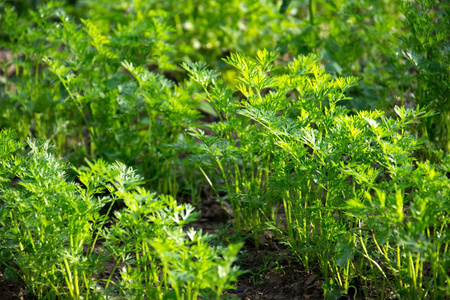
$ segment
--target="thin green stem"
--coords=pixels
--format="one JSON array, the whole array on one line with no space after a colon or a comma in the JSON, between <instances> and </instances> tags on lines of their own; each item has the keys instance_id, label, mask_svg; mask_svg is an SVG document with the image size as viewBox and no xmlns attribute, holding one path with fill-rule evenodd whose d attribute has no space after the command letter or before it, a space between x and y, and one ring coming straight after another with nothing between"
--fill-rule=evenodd
<instances>
[{"instance_id":1,"label":"thin green stem","mask_svg":"<svg viewBox=\"0 0 450 300\"><path fill-rule=\"evenodd\" d=\"M312 26L314 26L314 19L313 4L313 0L309 0L309 8L310 24Z\"/></svg>"}]
</instances>

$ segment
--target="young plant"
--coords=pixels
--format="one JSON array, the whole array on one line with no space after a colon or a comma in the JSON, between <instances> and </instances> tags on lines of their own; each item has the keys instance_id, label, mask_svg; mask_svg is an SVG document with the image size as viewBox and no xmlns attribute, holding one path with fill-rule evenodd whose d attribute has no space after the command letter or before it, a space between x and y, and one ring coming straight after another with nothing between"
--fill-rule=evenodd
<instances>
[{"instance_id":1,"label":"young plant","mask_svg":"<svg viewBox=\"0 0 450 300\"><path fill-rule=\"evenodd\" d=\"M361 248L357 250L379 271L378 275L386 285L390 285L402 297L410 299L421 299L429 297L433 299L442 299L449 295L449 286L450 278L448 272L450 265L449 255L448 224L450 203L448 193L450 182L445 175L437 171L433 165L428 162L418 162L416 167L411 164L389 170L395 184L378 184L365 191L365 197L359 200L353 199L348 201L349 214L359 217L362 225L356 233L360 242ZM395 280L388 279L391 275Z\"/></svg>"},{"instance_id":2,"label":"young plant","mask_svg":"<svg viewBox=\"0 0 450 300\"><path fill-rule=\"evenodd\" d=\"M90 178L108 174L103 183L106 187L114 187L109 189L117 198L122 199L126 207L119 211L114 212L114 223L108 228L103 228L101 235L104 240L103 246L106 252L110 253L115 262L114 271L119 265L123 265L120 272L120 281L114 284L121 295L128 298L133 297L141 298L146 297L153 299L165 299L170 296L179 299L197 299L198 295L205 293L213 293L215 298L219 299L224 288L230 288L241 272L232 265L242 244L230 244L227 248L211 247L208 242L210 237L190 228L185 233L183 229L199 215L190 204L178 205L172 196L157 196L136 185L143 179L130 169L121 164L117 164L111 171L98 161L87 168L83 168L83 172L87 171ZM111 283L112 278L108 278L107 285Z\"/></svg>"},{"instance_id":3,"label":"young plant","mask_svg":"<svg viewBox=\"0 0 450 300\"><path fill-rule=\"evenodd\" d=\"M89 298L98 282L91 280L101 273L103 258L93 251L99 237L96 233L106 222L107 216L99 214L99 210L113 199L93 197L97 190L89 188L85 189L75 183L66 181L66 162L55 157L50 145L44 142L27 142L32 151L25 159L14 155L13 151L21 144L14 144L14 136L8 129L0 133L2 177L0 191L2 201L0 209L1 216L0 230L3 238L2 251L7 251L11 258L9 262L2 261L11 270L16 270L34 296L51 298L66 297L76 299Z\"/></svg>"},{"instance_id":4,"label":"young plant","mask_svg":"<svg viewBox=\"0 0 450 300\"><path fill-rule=\"evenodd\" d=\"M353 116L336 104L345 98L343 93L356 81L351 78L332 78L317 67L317 62L300 57L289 66L292 75L296 77L296 90L300 96L292 101L300 113L295 120L282 113L275 114L253 106L239 112L262 125L275 140L287 167L278 169L272 178L281 178L273 188L278 188L283 198L287 219L288 242L299 255L303 263L308 267L311 260L317 263L325 277L332 277L341 289L347 290L352 279L356 274L355 264L361 256L378 267L380 276L387 273L380 266L380 254L371 257L367 232L378 232L373 237L374 242L381 237L386 246L384 254L385 259L390 261L392 256L397 257L397 265L391 272L398 276L390 288L405 297L422 298L429 294L441 297L446 295L448 275L435 269L434 277L422 276L424 262L434 266L438 263L448 264L448 243L439 237L446 234L449 199L446 193L450 181L445 177L437 175L435 169L426 163L415 163L413 153L424 146L406 129L412 124L433 114L420 109L414 110L396 106L397 119L389 118L379 111L362 111ZM384 200L380 211L361 210L375 191ZM356 216L345 209L348 204L359 212ZM437 208L427 217L426 209L429 205ZM432 204L437 194L440 204ZM432 282L431 278L438 278L438 283ZM361 238L357 233L363 234L366 238ZM392 212L391 218L385 214ZM386 220L396 220L390 224ZM357 251L359 244L363 248Z\"/></svg>"},{"instance_id":5,"label":"young plant","mask_svg":"<svg viewBox=\"0 0 450 300\"><path fill-rule=\"evenodd\" d=\"M236 267L232 265L235 261L242 244L231 244L225 247L221 246L210 247L209 243L212 236L207 235L203 235L201 231L197 232L191 228L184 232L179 229L170 230L168 227L166 230L167 237L155 239L151 244L162 262L164 273L173 289L176 299L183 299L184 294L186 299L198 299L198 297L212 299L220 299L221 295L224 290L233 288L232 282L237 280L238 276L243 273Z\"/></svg>"},{"instance_id":6,"label":"young plant","mask_svg":"<svg viewBox=\"0 0 450 300\"><path fill-rule=\"evenodd\" d=\"M218 73L206 69L206 65L201 63L184 65L193 80L199 83L205 91L206 98L214 108L221 121L206 126L214 132L214 136L207 135L201 130L193 130L191 134L203 142L199 147L203 154L197 161L203 161L202 170L209 182L217 192L224 191L232 207L235 227L237 231L246 230L253 231L255 243L258 244L259 236L262 232L265 221L276 218L276 206L278 199L271 191L267 185L272 166L277 163L273 158L273 151L277 150L272 140L268 138L261 129L261 125L253 122L239 113L243 107L254 105L274 105L278 112L286 103L283 90L265 95L265 91L275 83L275 79L266 75L275 69L272 63L277 57L276 53L265 51L259 51L257 61L234 53L224 61L234 66L239 70L240 75L238 88L246 98L235 97L232 90L228 88L221 80L217 80ZM216 188L203 169L216 163L224 186Z\"/></svg>"}]
</instances>

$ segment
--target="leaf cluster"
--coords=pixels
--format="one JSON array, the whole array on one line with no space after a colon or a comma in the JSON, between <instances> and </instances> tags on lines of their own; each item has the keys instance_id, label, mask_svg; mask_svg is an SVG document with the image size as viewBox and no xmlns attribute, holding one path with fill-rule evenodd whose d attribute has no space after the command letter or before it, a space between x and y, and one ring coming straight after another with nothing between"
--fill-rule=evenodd
<instances>
[{"instance_id":1,"label":"leaf cluster","mask_svg":"<svg viewBox=\"0 0 450 300\"><path fill-rule=\"evenodd\" d=\"M141 187L143 178L132 169L121 163L109 164L102 160L88 162L86 166L75 170L78 175L78 183L67 181L67 162L54 156L55 150L47 142L28 140L30 151L26 157L15 156L14 152L22 146L17 140L13 130L3 130L0 134L1 141L0 188L0 230L2 238L0 262L5 272L11 278L23 280L32 294L38 297L79 299L96 298L112 295L124 297L150 297L154 299L165 299L169 297L196 299L197 295L212 294L218 300L224 288L230 288L241 272L233 264L242 244L231 244L226 247L210 247L210 237L192 229L182 230L199 215L190 204L179 205L171 196L157 196ZM107 262L115 264L108 278L104 277ZM111 211L115 202L124 202L125 208ZM114 272L120 265L120 276Z\"/></svg>"},{"instance_id":2,"label":"leaf cluster","mask_svg":"<svg viewBox=\"0 0 450 300\"><path fill-rule=\"evenodd\" d=\"M258 52L255 59L239 54L233 54L225 60L239 71L237 91L230 90L217 76L198 64L186 64L185 68L204 89L204 95L222 118L209 126L213 136L197 130L191 134L203 142L201 149L210 162L215 162L232 207L237 230L250 229L256 237L265 228L275 231L282 237L306 268L316 264L324 276L331 279L342 290L347 290L352 280L364 265L377 268L379 273L373 272L363 275L372 280L380 280L405 297L428 294L444 295L448 276L437 264L448 264L447 244L448 194L449 179L429 162L418 162L412 153L423 149L423 141L416 138L407 128L434 114L419 108L394 107L396 118L391 118L381 111L361 111L353 113L341 106L340 101L349 99L345 94L358 80L353 77L334 77L324 71L315 56L300 56L284 67L276 66L277 53L263 50ZM425 262L435 266L433 275L421 277L420 284L416 276L422 271ZM284 205L286 228L280 228L277 212L278 204ZM388 283L389 275L396 278L395 283ZM386 261L386 268L379 261Z\"/></svg>"}]
</instances>

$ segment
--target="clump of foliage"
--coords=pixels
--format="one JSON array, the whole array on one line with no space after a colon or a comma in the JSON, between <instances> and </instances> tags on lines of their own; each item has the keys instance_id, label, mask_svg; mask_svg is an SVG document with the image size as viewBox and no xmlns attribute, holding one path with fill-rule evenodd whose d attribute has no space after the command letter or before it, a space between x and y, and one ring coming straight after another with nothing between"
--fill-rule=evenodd
<instances>
[{"instance_id":1,"label":"clump of foliage","mask_svg":"<svg viewBox=\"0 0 450 300\"><path fill-rule=\"evenodd\" d=\"M327 71L342 76L357 76L361 78L360 84L352 89L353 102L346 104L356 110L372 108L382 108L393 107L395 103L401 101L407 93L411 77L408 72L409 66L401 54L402 19L400 2L384 1L386 0L374 1L361 0L355 1L332 1L311 0L307 1L283 1L288 3L285 14L299 19L299 26L287 28L285 34L278 42L278 47L294 56L314 53L320 57Z\"/></svg>"},{"instance_id":2,"label":"clump of foliage","mask_svg":"<svg viewBox=\"0 0 450 300\"><path fill-rule=\"evenodd\" d=\"M60 152L78 164L87 156L92 159L103 158L112 161L118 160L137 167L150 180L150 184L155 190L176 195L178 191L177 179L179 167L178 153L174 151L174 144L182 144L186 141L183 137L184 129L194 125L200 114L197 108L200 104L189 96L193 93L189 83L185 83L183 88L156 72L148 71L147 64L156 64L162 69L170 69L169 54L170 46L166 43L168 28L164 21L149 17L144 11L134 10L123 16L120 22L97 22L83 18L80 24L71 19L59 4L51 2L31 14L29 19L19 18L13 8L6 7L1 22L5 24L2 29L7 36L6 48L13 52L13 59L4 66L15 65L15 75L8 78L1 92L1 126L8 127L14 126L22 138L32 134L55 144Z\"/></svg>"},{"instance_id":3,"label":"clump of foliage","mask_svg":"<svg viewBox=\"0 0 450 300\"><path fill-rule=\"evenodd\" d=\"M111 161L118 159L141 170L154 189L174 195L180 191L178 178L191 176L180 163L174 149L187 141L183 129L196 125L199 115L197 109L206 103L196 103L190 96L194 91L177 66L180 62L201 60L220 69L227 69L223 79L234 84L237 73L218 58L233 50L249 54L259 49L279 47L286 57L316 53L328 72L344 76L351 75L361 77L360 84L351 89L353 100L349 105L357 110L372 107L391 108L398 104L429 106L441 114L428 120L419 132L445 150L446 130L443 125L434 130L435 124L447 124L446 105L448 66L445 62L447 43L445 37L449 18L444 4L421 1L403 5L390 1L283 1L282 5L269 1L211 1L175 1L73 1L69 3L50 1L25 1L25 6L20 7L3 4L1 13L3 47L12 53L13 59L3 64L2 73L6 75L11 67L15 67L14 77L2 76L5 85L0 89L2 117L0 125L6 127L18 126L17 130L23 139L30 133L47 139L56 145L60 152L81 164L85 156L104 158ZM413 62L419 72L414 73L408 60ZM176 84L166 77L177 79Z\"/></svg>"},{"instance_id":4,"label":"clump of foliage","mask_svg":"<svg viewBox=\"0 0 450 300\"><path fill-rule=\"evenodd\" d=\"M446 271L450 265L448 230L450 203L450 180L431 163L417 161L412 154L423 147L422 141L416 139L407 127L430 115L421 109L395 108L396 118L387 117L383 111L363 111L353 114L338 103L348 99L344 93L358 81L353 77L334 77L326 73L314 55L298 57L286 67L277 67L274 63L278 57L276 52L259 51L255 59L234 53L224 61L239 69L237 91L230 90L219 78L217 73L207 70L204 64L185 64L192 78L202 86L208 99L221 117L220 121L209 126L214 136L195 129L192 134L203 142L200 147L204 153L200 161L216 164L234 214L236 229L250 229L256 237L266 228L281 234L286 243L306 268L318 266L324 277L330 279L324 286L326 294L331 297L337 289L348 290L354 278L363 278L368 284L385 287L403 297L419 299L430 295L436 299L449 293L449 275ZM277 206L282 203L286 217L284 229L277 219ZM424 274L424 270L429 267L430 271Z\"/></svg>"},{"instance_id":5,"label":"clump of foliage","mask_svg":"<svg viewBox=\"0 0 450 300\"><path fill-rule=\"evenodd\" d=\"M178 195L188 193L194 204L199 204L198 174L202 173L220 202L230 202L236 231L251 233L257 246L264 231L271 230L292 252L306 270L319 270L325 279L324 295L332 300L343 293L365 295L377 289L379 299L393 296L415 299L449 297L449 243L449 126L448 2L420 0L408 1L367 0L199 1L39 1L0 2L0 83L0 128L15 128L0 133L0 230L5 241L0 251L3 274L24 281L36 296L79 298L105 296L163 298L217 298L239 272L231 266L240 245L210 248L210 236L184 228L196 215L190 205L180 205L170 196L158 196L142 188L144 174L146 186L163 194ZM58 158L62 155L75 166L77 183L67 181L68 163ZM25 156L16 154L26 148L19 141L31 136L43 140L27 142L31 152ZM215 123L201 125L202 110L216 118ZM113 261L114 271L103 278L105 261ZM118 201L125 207L111 214L111 206ZM281 53L256 49L279 47ZM366 111L365 108L384 108L388 111ZM191 63L197 60L205 61L216 70L209 70L206 63ZM79 168L87 158L88 166Z\"/></svg>"},{"instance_id":6,"label":"clump of foliage","mask_svg":"<svg viewBox=\"0 0 450 300\"><path fill-rule=\"evenodd\" d=\"M422 124L420 131L422 135L432 142L436 149L443 149L448 153L450 149L450 105L449 101L450 89L450 63L448 58L450 55L450 42L448 38L450 31L450 4L446 2L419 0L417 1L405 2L402 10L405 17L404 23L406 31L404 39L404 55L411 63L417 73L415 77L414 98L421 106L426 106L434 110L438 113L435 117L426 119Z\"/></svg>"},{"instance_id":7,"label":"clump of foliage","mask_svg":"<svg viewBox=\"0 0 450 300\"><path fill-rule=\"evenodd\" d=\"M140 186L143 180L134 170L120 163L110 164L99 160L79 169L75 169L78 175L78 183L67 181L67 162L55 157L54 150L48 143L29 141L30 152L26 157L14 154L24 146L17 141L15 132L11 130L1 130L0 137L0 231L3 240L0 249L0 263L8 277L22 280L32 294L40 298L59 298L84 299L111 296L130 298L141 298L145 296L152 299L197 299L198 295L218 299L225 288L230 288L240 272L233 264L241 245L237 244L210 247L211 237L191 229L184 231L184 227L198 216L190 204L179 205L171 196L156 196ZM112 206L117 200L124 203L125 209L114 211L114 218L109 218ZM104 273L107 260L115 266L108 277ZM120 266L120 276L114 272Z\"/></svg>"},{"instance_id":8,"label":"clump of foliage","mask_svg":"<svg viewBox=\"0 0 450 300\"><path fill-rule=\"evenodd\" d=\"M85 1L80 4L82 9L86 10L89 18L98 19L104 19L103 14L97 11L110 12L121 12L131 9L138 11L148 12L151 16L165 19L172 29L169 38L169 42L174 45L176 53L174 59L177 63L201 60L221 68L226 66L219 60L224 54L230 51L253 53L262 48L274 48L289 27L295 27L298 23L297 19L279 13L279 5L273 1L263 0L256 1L246 0L219 1L215 0L211 1L193 0L183 2L174 0L163 1L115 2L102 0L100 1Z\"/></svg>"},{"instance_id":9,"label":"clump of foliage","mask_svg":"<svg viewBox=\"0 0 450 300\"><path fill-rule=\"evenodd\" d=\"M356 1L330 1L310 0L301 2L293 1L282 1L287 4L285 13L301 19L297 27L287 29L284 36L278 42L278 46L294 55L314 53L320 57L327 71L344 76L353 75L361 78L358 86L352 89L352 102L346 105L357 110L372 108L386 109L389 114L396 105L412 107L418 104L439 113L435 116L422 120L422 124L414 129L419 135L431 141L430 148L443 149L448 152L448 122L449 69L448 56L449 46L448 31L450 19L448 2L436 1ZM427 157L432 158L432 151L425 150Z\"/></svg>"}]
</instances>

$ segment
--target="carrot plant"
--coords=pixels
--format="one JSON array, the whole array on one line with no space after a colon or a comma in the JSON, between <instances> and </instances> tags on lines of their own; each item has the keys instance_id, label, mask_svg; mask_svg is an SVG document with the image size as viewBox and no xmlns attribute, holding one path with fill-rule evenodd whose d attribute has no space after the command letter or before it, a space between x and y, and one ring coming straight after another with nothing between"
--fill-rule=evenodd
<instances>
[{"instance_id":1,"label":"carrot plant","mask_svg":"<svg viewBox=\"0 0 450 300\"><path fill-rule=\"evenodd\" d=\"M172 196L157 196L141 187L143 178L132 169L120 163L109 164L102 160L88 162L88 166L75 170L78 175L78 183L66 181L67 162L55 157L54 151L48 143L28 141L31 151L26 157L16 154L24 145L17 141L15 131L3 129L0 134L0 230L3 239L0 248L1 266L11 278L22 279L32 295L42 298L90 299L114 295L127 298L147 297L153 299L195 299L206 296L219 299L223 290L231 287L240 272L233 264L241 245L237 244L210 247L210 237L192 229L184 231L184 227L198 215L190 204L178 205ZM124 202L125 208L114 212L114 218L110 219L112 205L117 201ZM104 275L107 260L114 265L109 277Z\"/></svg>"},{"instance_id":2,"label":"carrot plant","mask_svg":"<svg viewBox=\"0 0 450 300\"><path fill-rule=\"evenodd\" d=\"M217 80L218 73L206 69L206 65L201 63L183 65L193 79L201 85L208 100L215 109L220 118L220 122L209 124L208 128L214 132L215 136L207 135L201 130L192 130L191 135L203 142L199 147L201 152L199 161L203 161L203 168L213 165L218 165L219 175L224 183L224 187L216 187L209 178L203 169L201 169L214 188L225 193L232 207L235 227L238 230L253 230L256 244L266 219L276 218L276 210L274 206L278 202L267 185L272 166L274 164L272 151L277 151L276 146L262 134L261 126L242 116L239 112L243 106L262 102L261 91L273 85L273 80L264 74L273 70L272 62L278 57L273 53L261 50L258 54L258 62L233 54L225 61L238 68L241 73L239 89L247 98L240 99L234 96L233 91L227 87L221 80ZM276 102L284 96L280 93L270 93L266 97L271 99L274 106L280 107L284 104Z\"/></svg>"},{"instance_id":3,"label":"carrot plant","mask_svg":"<svg viewBox=\"0 0 450 300\"><path fill-rule=\"evenodd\" d=\"M219 299L222 290L232 287L231 282L235 280L240 273L236 267L231 266L241 246L235 243L223 248L218 247L214 248L210 247L208 236L196 231L191 228L185 232L183 228L198 216L193 207L188 204L178 205L172 196L157 196L140 187L135 187L133 177L138 181L143 179L121 164L116 165L115 172L111 173L110 168L100 160L86 167L82 168L80 174L84 178L95 178L107 174L106 180L101 184L111 191L111 186L116 189L115 195L124 202L126 209L114 212L114 221L111 227L102 229L100 235L104 239L103 246L115 262L115 270L121 265L119 282L107 281L107 288L111 282L118 291L126 297L136 298L146 297L154 299L161 299L168 297L179 299L196 299L200 295L214 293L214 298Z\"/></svg>"},{"instance_id":4,"label":"carrot plant","mask_svg":"<svg viewBox=\"0 0 450 300\"><path fill-rule=\"evenodd\" d=\"M349 99L345 92L357 83L357 77L335 77L325 72L314 55L300 56L285 67L275 66L278 56L275 52L259 51L254 59L235 53L225 60L239 70L237 91L229 90L214 72L207 70L203 64L184 65L191 75L205 90L204 97L210 101L222 118L220 122L211 124L212 136L198 130L191 133L203 142L201 148L209 160L216 163L234 213L236 227L241 230L243 224L257 236L263 229L270 229L283 234L286 243L306 268L318 267L324 277L329 279L326 284L327 297L332 297L334 288L347 291L356 278L378 282L387 289L403 297L443 297L448 294L448 239L448 178L427 162L418 162L412 155L424 146L407 128L432 114L421 109L395 108L396 118L387 117L383 111L362 111L352 114L339 103ZM279 202L284 206L285 226L275 218ZM430 268L430 273L424 274L424 268ZM396 281L389 281L392 275Z\"/></svg>"},{"instance_id":5,"label":"carrot plant","mask_svg":"<svg viewBox=\"0 0 450 300\"><path fill-rule=\"evenodd\" d=\"M11 146L14 137L7 129L1 132L2 147L1 160L2 171L1 200L1 219L2 251L10 257L10 261L1 261L11 270L17 272L32 294L39 297L55 298L60 296L78 299L82 296L89 297L97 282L90 280L101 272L103 259L94 250L98 236L95 232L105 223L107 217L98 213L101 208L111 202L112 198L94 198L95 189L82 189L81 186L66 180L66 162L55 157L49 143L28 141L32 152L26 157L14 156Z\"/></svg>"}]
</instances>

